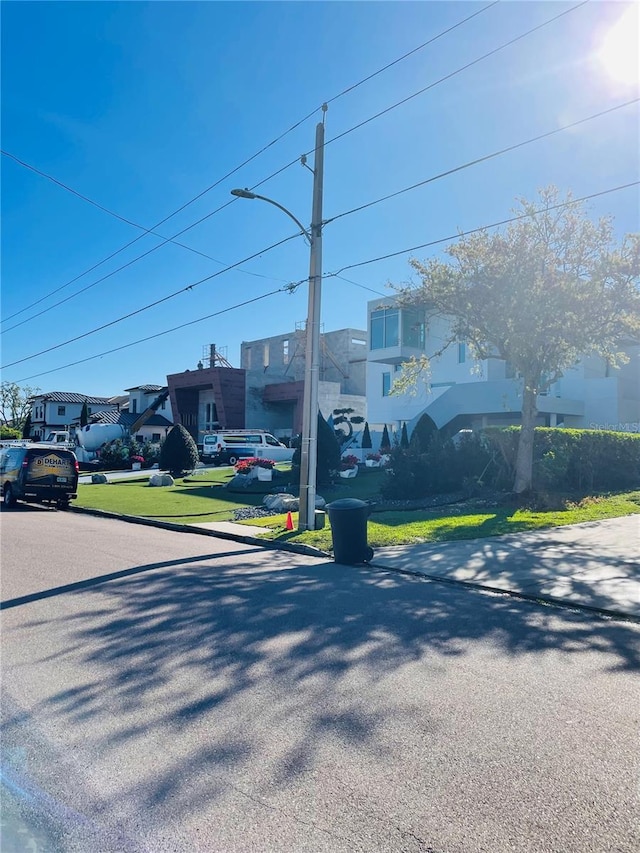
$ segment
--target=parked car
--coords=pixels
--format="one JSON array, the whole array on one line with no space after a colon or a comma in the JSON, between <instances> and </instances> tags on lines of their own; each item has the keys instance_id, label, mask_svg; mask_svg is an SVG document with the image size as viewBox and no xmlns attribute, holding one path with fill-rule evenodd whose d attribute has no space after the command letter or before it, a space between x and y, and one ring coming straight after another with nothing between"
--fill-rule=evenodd
<instances>
[{"instance_id":1,"label":"parked car","mask_svg":"<svg viewBox=\"0 0 640 853\"><path fill-rule=\"evenodd\" d=\"M77 497L78 469L78 461L74 453L66 448L35 444L25 442L24 445L11 445L0 448L0 480L4 507L11 508L18 499L28 502L54 503L60 508L66 508L71 500Z\"/></svg>"},{"instance_id":2,"label":"parked car","mask_svg":"<svg viewBox=\"0 0 640 853\"><path fill-rule=\"evenodd\" d=\"M202 461L217 464L235 464L240 458L255 457L265 457L278 462L291 461L295 449L287 447L270 433L258 430L245 430L231 431L217 431L216 433L203 436Z\"/></svg>"}]
</instances>

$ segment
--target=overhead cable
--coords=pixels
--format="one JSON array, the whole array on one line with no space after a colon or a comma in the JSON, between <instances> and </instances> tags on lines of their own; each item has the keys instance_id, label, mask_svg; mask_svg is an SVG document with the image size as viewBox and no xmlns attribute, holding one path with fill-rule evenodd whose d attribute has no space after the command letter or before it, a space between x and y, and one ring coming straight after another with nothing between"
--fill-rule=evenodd
<instances>
[{"instance_id":1,"label":"overhead cable","mask_svg":"<svg viewBox=\"0 0 640 853\"><path fill-rule=\"evenodd\" d=\"M119 346L95 355L90 356L19 380L20 383L29 379L46 375L114 353L171 333L246 306L281 292L287 292L292 293L305 279L258 296L253 298L210 314L179 325L163 331Z\"/></svg>"},{"instance_id":2,"label":"overhead cable","mask_svg":"<svg viewBox=\"0 0 640 853\"><path fill-rule=\"evenodd\" d=\"M149 229L136 225L145 231L137 237L62 285L16 312L3 319L7 321L32 308L69 286L113 258L148 234L153 234L155 230L233 175L280 141L312 117L322 106L318 106L301 118L273 140L264 146L237 166L158 222ZM411 56L496 5L501 0L495 0L442 31L433 37L328 99L325 103L332 103L395 65ZM154 251L170 242L175 242L175 237L179 236L225 208L235 200L231 200L221 206L189 227L166 239L151 250ZM102 206L47 175L33 168L34 170L108 213L113 213ZM255 189L298 162L300 158L296 158L253 187ZM126 264L108 275L113 275L131 264ZM145 257L149 251L135 258L132 263ZM118 218L131 224L136 224L117 215ZM30 168L26 164L14 157L16 161ZM183 244L177 243L184 248L190 248ZM84 292L85 288L77 293Z\"/></svg>"},{"instance_id":3,"label":"overhead cable","mask_svg":"<svg viewBox=\"0 0 640 853\"><path fill-rule=\"evenodd\" d=\"M324 220L323 226L342 218L361 211L438 180L520 148L570 129L640 102L640 97L631 100L546 132L535 136L528 139L475 159L379 198L348 210Z\"/></svg>"},{"instance_id":4,"label":"overhead cable","mask_svg":"<svg viewBox=\"0 0 640 853\"><path fill-rule=\"evenodd\" d=\"M342 276L345 271L371 264L429 247L452 241L484 231L524 219L534 217L545 212L556 210L571 206L616 192L640 185L640 180L628 183L559 203L534 212L528 212L464 231L458 231L454 234L438 239L344 266L334 272L323 274L322 279L339 278L357 286L365 287ZM132 342L41 373L15 380L19 383L72 366L99 358L133 345L162 336L183 327L179 326ZM256 298L208 316L197 318L183 325L192 325L221 313L227 312L261 298L294 289L307 279L303 280ZM379 291L371 289L375 294L382 295Z\"/></svg>"},{"instance_id":5,"label":"overhead cable","mask_svg":"<svg viewBox=\"0 0 640 853\"><path fill-rule=\"evenodd\" d=\"M125 320L138 315L149 309L164 303L178 295L194 289L201 284L219 276L235 268L240 265L280 246L299 236L301 232L296 233L252 254L232 265L200 279L142 307L134 310L118 318L84 333L35 353L2 366L0 371L61 348L85 338L98 332L111 327Z\"/></svg>"},{"instance_id":6,"label":"overhead cable","mask_svg":"<svg viewBox=\"0 0 640 853\"><path fill-rule=\"evenodd\" d=\"M526 213L481 226L477 228L465 231L459 231L451 235L431 241L355 263L346 265L331 273L327 273L323 278L340 277L342 273L348 270L378 262L429 247L448 242L493 228L512 223L547 211L559 209L633 187L640 186L640 180L631 182L555 205L546 207L542 210L531 213Z\"/></svg>"}]
</instances>

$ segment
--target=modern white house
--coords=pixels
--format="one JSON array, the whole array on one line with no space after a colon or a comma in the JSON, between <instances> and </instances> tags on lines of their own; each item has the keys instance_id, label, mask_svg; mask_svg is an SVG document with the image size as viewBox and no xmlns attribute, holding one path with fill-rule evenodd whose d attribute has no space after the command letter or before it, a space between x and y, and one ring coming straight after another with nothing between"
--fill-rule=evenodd
<instances>
[{"instance_id":1,"label":"modern white house","mask_svg":"<svg viewBox=\"0 0 640 853\"><path fill-rule=\"evenodd\" d=\"M31 408L31 437L37 440L45 439L49 432L68 429L73 423L79 421L84 403L87 403L88 412L90 416L95 413L117 411L117 405L108 398L92 396L74 392L53 391L47 393L39 394L33 398Z\"/></svg>"},{"instance_id":2,"label":"modern white house","mask_svg":"<svg viewBox=\"0 0 640 853\"><path fill-rule=\"evenodd\" d=\"M447 339L448 323L444 318L426 319L424 313L413 309L398 307L392 296L368 302L367 408L370 427L380 431L386 423L392 430L399 430L405 421L410 433L421 414L428 414L439 429L446 428L454 433L461 429L520 423L521 399L521 383L505 362L497 359L474 361L464 343L451 344L441 355L431 359L429 372L410 393L391 394L393 383L403 369L402 364L411 358L431 355L441 349ZM635 345L628 348L629 363L619 368L612 368L604 359L590 356L582 360L538 398L538 425L640 432L640 346Z\"/></svg>"}]
</instances>

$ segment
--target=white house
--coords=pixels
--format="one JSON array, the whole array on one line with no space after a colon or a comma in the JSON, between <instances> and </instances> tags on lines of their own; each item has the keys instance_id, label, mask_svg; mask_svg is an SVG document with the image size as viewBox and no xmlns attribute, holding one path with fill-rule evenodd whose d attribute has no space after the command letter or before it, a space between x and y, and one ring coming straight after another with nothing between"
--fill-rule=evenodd
<instances>
[{"instance_id":1,"label":"white house","mask_svg":"<svg viewBox=\"0 0 640 853\"><path fill-rule=\"evenodd\" d=\"M84 403L86 402L89 416L98 412L108 412L117 410L117 406L107 398L87 395L79 393L55 391L37 395L33 398L31 408L31 437L37 440L41 440L47 437L48 433L53 430L64 430L75 422L79 421Z\"/></svg>"},{"instance_id":2,"label":"white house","mask_svg":"<svg viewBox=\"0 0 640 853\"><path fill-rule=\"evenodd\" d=\"M421 414L428 414L439 429L446 427L452 432L467 428L520 423L521 399L521 384L504 361L493 359L474 362L465 343L450 345L443 354L431 360L429 376L419 382L411 393L391 394L391 388L405 361L436 352L445 344L449 324L443 319L426 319L423 313L414 309L396 307L393 296L368 302L367 404L370 428L382 429L384 424L398 431L406 421L410 433ZM538 398L538 425L629 431L640 431L640 346L632 346L628 348L629 363L616 370L599 357L586 357Z\"/></svg>"},{"instance_id":3,"label":"white house","mask_svg":"<svg viewBox=\"0 0 640 853\"><path fill-rule=\"evenodd\" d=\"M111 423L121 425L130 431L139 420L141 415L153 404L162 393L167 391L167 386L153 385L141 385L126 389L127 397L122 399L116 411L98 413L91 418L92 423L106 424ZM164 439L167 432L173 424L170 401L167 396L159 405L155 413L150 415L143 423L138 425L133 436L140 444L147 440L157 443Z\"/></svg>"},{"instance_id":4,"label":"white house","mask_svg":"<svg viewBox=\"0 0 640 853\"><path fill-rule=\"evenodd\" d=\"M132 388L124 388L129 396L128 414L138 417L154 403L162 392L167 390L167 385L136 385ZM154 441L160 441L155 435L158 430L151 430L154 420L161 418L155 425L167 428L173 425L173 416L171 412L171 401L168 395L166 399L161 402L155 413L140 430L140 434ZM150 438L153 431L154 437ZM164 430L162 436L164 439Z\"/></svg>"}]
</instances>

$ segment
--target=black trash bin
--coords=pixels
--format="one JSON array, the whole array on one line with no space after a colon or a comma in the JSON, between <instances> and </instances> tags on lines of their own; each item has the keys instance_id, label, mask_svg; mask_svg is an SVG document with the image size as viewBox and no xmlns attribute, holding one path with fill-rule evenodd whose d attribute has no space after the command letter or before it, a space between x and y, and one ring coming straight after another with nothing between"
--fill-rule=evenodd
<instances>
[{"instance_id":1,"label":"black trash bin","mask_svg":"<svg viewBox=\"0 0 640 853\"><path fill-rule=\"evenodd\" d=\"M335 562L351 565L370 561L373 556L373 549L367 545L367 520L371 510L370 505L363 501L353 498L345 498L334 501L326 506L332 530L334 557Z\"/></svg>"}]
</instances>

